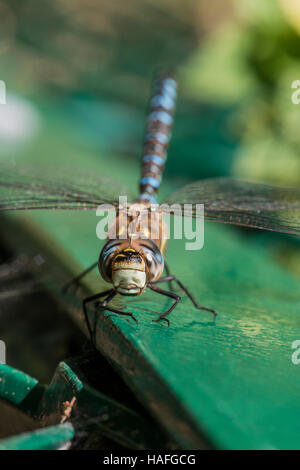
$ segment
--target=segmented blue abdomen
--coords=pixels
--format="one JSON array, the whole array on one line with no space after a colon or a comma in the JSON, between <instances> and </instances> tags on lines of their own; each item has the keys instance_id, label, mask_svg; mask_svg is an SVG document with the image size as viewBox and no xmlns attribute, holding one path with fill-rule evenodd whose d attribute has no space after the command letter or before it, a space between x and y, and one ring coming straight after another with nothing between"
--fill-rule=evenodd
<instances>
[{"instance_id":1,"label":"segmented blue abdomen","mask_svg":"<svg viewBox=\"0 0 300 470\"><path fill-rule=\"evenodd\" d=\"M139 200L146 200L155 203L156 201L155 196L160 186L162 174L167 156L167 151L171 134L177 91L176 92L177 85L174 77L170 74L163 74L154 83L153 91L150 103L150 108L146 126L142 164L142 174L140 182L140 193Z\"/></svg>"}]
</instances>

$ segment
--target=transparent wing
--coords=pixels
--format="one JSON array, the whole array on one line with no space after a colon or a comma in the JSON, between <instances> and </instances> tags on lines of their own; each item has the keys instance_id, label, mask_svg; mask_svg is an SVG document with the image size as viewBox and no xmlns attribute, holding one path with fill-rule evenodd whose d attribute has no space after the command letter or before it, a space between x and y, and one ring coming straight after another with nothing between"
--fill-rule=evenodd
<instances>
[{"instance_id":1,"label":"transparent wing","mask_svg":"<svg viewBox=\"0 0 300 470\"><path fill-rule=\"evenodd\" d=\"M265 184L247 182L228 178L212 179L202 180L186 186L171 195L165 202L169 204L192 204L191 210L187 210L186 215L196 217L196 204L204 204L204 213L206 219L218 222L292 234L300 237L300 189L276 186Z\"/></svg>"},{"instance_id":2,"label":"transparent wing","mask_svg":"<svg viewBox=\"0 0 300 470\"><path fill-rule=\"evenodd\" d=\"M0 210L51 209L74 209L72 210L96 209L100 204L107 203L116 205L120 195L127 195L129 200L132 200L126 188L112 180L87 172L70 170L70 168L61 168L57 169L47 166L32 167L26 166L22 167L18 165L14 166L0 166Z\"/></svg>"}]
</instances>

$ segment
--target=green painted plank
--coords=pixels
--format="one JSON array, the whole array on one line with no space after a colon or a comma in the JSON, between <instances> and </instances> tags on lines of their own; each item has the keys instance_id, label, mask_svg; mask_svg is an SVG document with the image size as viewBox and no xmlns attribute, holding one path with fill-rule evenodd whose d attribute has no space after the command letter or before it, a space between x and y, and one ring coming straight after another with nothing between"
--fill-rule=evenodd
<instances>
[{"instance_id":1,"label":"green painted plank","mask_svg":"<svg viewBox=\"0 0 300 470\"><path fill-rule=\"evenodd\" d=\"M298 424L300 414L299 399L300 385L296 368L291 361L291 342L300 337L299 324L299 283L277 266L264 250L244 239L230 227L206 224L206 247L198 253L184 251L183 242L171 241L167 258L172 269L191 289L202 304L217 308L219 315L215 324L208 313L195 311L186 298L173 313L170 329L150 322L168 304L152 292L138 299L126 301L126 305L134 312L139 321L138 325L117 316L100 316L98 320L99 349L114 363L137 394L176 439L184 446L200 446L202 433L216 446L222 448L299 448ZM97 258L101 243L93 236L94 214L36 213L32 216L57 241L83 266ZM75 315L81 326L84 320L78 302ZM104 283L93 278L92 288L101 290ZM70 235L66 237L66 226Z\"/></svg>"},{"instance_id":2,"label":"green painted plank","mask_svg":"<svg viewBox=\"0 0 300 470\"><path fill-rule=\"evenodd\" d=\"M165 435L145 417L112 399L87 384L80 363L81 356L77 358L73 358L59 364L52 380L43 397L40 409L44 416L45 425L50 425L60 422L62 417L62 404L75 398L76 400L72 415L72 419L76 421L76 428L83 431L93 433L97 432L109 439L131 449L147 449L152 448L159 449L166 448L167 444Z\"/></svg>"},{"instance_id":3,"label":"green painted plank","mask_svg":"<svg viewBox=\"0 0 300 470\"><path fill-rule=\"evenodd\" d=\"M84 372L80 368L80 357L59 364L55 372L53 379L42 395L38 396L35 393L35 400L31 400L31 409L28 398L38 385L37 380L9 366L3 366L0 372L0 397L16 406L16 408L3 408L11 418L16 420L15 427L30 426L31 432L24 432L12 437L0 438L0 449L50 449L59 447L62 438L64 443L70 441L68 434L66 439L61 433L64 428L52 427L62 423L62 417L76 423L75 427L79 433L100 434L126 447L133 449L147 449L151 448L160 449L166 448L170 444L174 447L162 432L146 418L117 402L88 385L84 379ZM64 416L64 406L73 399L75 399L72 415L68 417ZM39 420L32 420L25 414L21 414L20 410L24 410L24 402L27 402L27 414L34 415L37 409ZM37 429L42 425L48 430ZM6 425L2 422L4 431Z\"/></svg>"},{"instance_id":4,"label":"green painted plank","mask_svg":"<svg viewBox=\"0 0 300 470\"><path fill-rule=\"evenodd\" d=\"M74 429L71 423L66 423L41 429L31 432L21 434L17 436L1 440L0 441L0 450L55 450L67 445L68 445L75 435Z\"/></svg>"},{"instance_id":5,"label":"green painted plank","mask_svg":"<svg viewBox=\"0 0 300 470\"><path fill-rule=\"evenodd\" d=\"M299 430L300 408L300 383L297 368L291 361L291 343L300 337L299 324L300 295L299 282L277 265L266 250L245 237L236 229L220 225L206 224L204 249L199 252L185 251L183 241L171 241L167 257L172 271L189 287L201 304L215 308L220 313L214 323L208 313L196 311L186 298L172 314L170 329L151 322L168 304L154 293L147 293L138 299L122 300L122 304L134 312L139 321L138 325L117 316L99 315L97 322L98 348L104 353L120 372L139 398L183 447L192 448L204 446L208 440L214 447L239 449L300 448ZM10 220L25 220L33 238L37 239L71 270L84 268L97 259L103 244L95 235L97 219L95 213L43 212L38 211L27 217L9 216ZM53 164L59 163L63 151L64 163L94 170L106 175L110 174L132 187L138 177L139 169L132 160L106 155L95 156L91 152L74 150L74 146L60 141L59 135L47 138L51 143L51 157ZM66 299L78 324L85 328L79 299L70 294ZM101 291L105 284L94 274L86 283L89 291ZM45 141L23 160L37 161L46 148ZM163 188L165 193L173 187L167 180Z\"/></svg>"},{"instance_id":6,"label":"green painted plank","mask_svg":"<svg viewBox=\"0 0 300 470\"><path fill-rule=\"evenodd\" d=\"M39 385L37 380L29 375L22 372L8 365L4 364L0 364L0 397L6 400L15 405L19 405L24 406L24 402L26 403L25 408L32 399L29 397L35 396L35 398L40 397L43 392L43 387ZM30 410L33 412L34 407Z\"/></svg>"},{"instance_id":7,"label":"green painted plank","mask_svg":"<svg viewBox=\"0 0 300 470\"><path fill-rule=\"evenodd\" d=\"M35 394L35 399L30 401L31 407L28 398L39 385L37 380L11 367L3 365L0 370L0 397L7 401L16 405L15 409L7 408L7 415L13 417L16 421L15 427L25 424L36 430L0 440L0 449L42 449L57 448L62 442L61 428L54 427L67 419L76 422L76 429L86 434L88 432L92 435L96 432L124 446L132 449L163 448L170 444L163 433L146 418L117 402L88 385L84 379L84 372L80 368L80 357L59 363L49 387L42 388L44 393L39 395ZM26 402L27 414L34 415L37 409L39 420L26 419L27 415L18 413L19 409L25 411L24 402ZM70 416L64 416L64 405L70 403L72 399L75 399ZM70 441L69 437L63 438L63 443ZM47 430L38 429L42 424Z\"/></svg>"}]
</instances>

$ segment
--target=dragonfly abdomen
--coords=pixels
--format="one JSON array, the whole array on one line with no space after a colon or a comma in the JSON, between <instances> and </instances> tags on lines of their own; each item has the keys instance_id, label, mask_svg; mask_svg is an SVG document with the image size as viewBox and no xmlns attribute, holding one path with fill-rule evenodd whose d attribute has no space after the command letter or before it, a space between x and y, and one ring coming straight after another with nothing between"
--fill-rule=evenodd
<instances>
[{"instance_id":1,"label":"dragonfly abdomen","mask_svg":"<svg viewBox=\"0 0 300 470\"><path fill-rule=\"evenodd\" d=\"M177 85L175 80L171 74L164 74L157 79L154 83L153 91L150 103L150 108L147 121L142 162L142 174L140 182L140 193L139 200L148 201L151 203L156 203L155 196L160 186L162 174L165 165L173 120L177 92L176 91Z\"/></svg>"}]
</instances>

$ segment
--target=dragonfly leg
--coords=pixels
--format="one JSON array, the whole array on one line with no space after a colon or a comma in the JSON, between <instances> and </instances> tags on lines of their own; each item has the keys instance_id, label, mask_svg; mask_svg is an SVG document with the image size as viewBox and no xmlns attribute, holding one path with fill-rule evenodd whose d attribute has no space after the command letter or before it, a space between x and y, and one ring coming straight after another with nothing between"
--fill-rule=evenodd
<instances>
[{"instance_id":1,"label":"dragonfly leg","mask_svg":"<svg viewBox=\"0 0 300 470\"><path fill-rule=\"evenodd\" d=\"M86 298L82 301L84 315L86 324L88 329L91 341L94 344L93 332L89 321L87 309L87 304L96 300L106 295L108 295L108 296L102 303L103 307L104 306L116 295L115 290L111 289L105 291Z\"/></svg>"},{"instance_id":2,"label":"dragonfly leg","mask_svg":"<svg viewBox=\"0 0 300 470\"><path fill-rule=\"evenodd\" d=\"M71 286L75 285L77 289L80 280L86 275L93 269L98 265L98 261L96 262L95 262L90 266L83 271L78 275L67 283L66 284L62 289L63 293L66 293Z\"/></svg>"},{"instance_id":3,"label":"dragonfly leg","mask_svg":"<svg viewBox=\"0 0 300 470\"><path fill-rule=\"evenodd\" d=\"M170 323L170 322L168 318L166 318L172 311L174 309L181 299L181 297L171 292L164 290L157 286L152 284L148 284L148 287L152 290L156 292L171 298L175 299L175 301L171 307L165 312L159 316L156 320L152 320L155 322L165 321L169 327Z\"/></svg>"},{"instance_id":4,"label":"dragonfly leg","mask_svg":"<svg viewBox=\"0 0 300 470\"><path fill-rule=\"evenodd\" d=\"M185 286L174 276L168 276L158 279L160 280L155 281L155 285L156 284L163 282L170 282L171 280L175 281L178 285L184 292L189 298L197 309L202 310L204 310L213 313L214 316L217 316L217 312L213 309L208 308L203 306L200 306L193 296Z\"/></svg>"},{"instance_id":5,"label":"dragonfly leg","mask_svg":"<svg viewBox=\"0 0 300 470\"><path fill-rule=\"evenodd\" d=\"M99 303L98 307L103 308L108 311L113 313L117 313L117 314L131 317L137 324L138 322L138 321L131 312L124 312L118 309L113 308L105 306L107 305L105 304L104 306L103 303Z\"/></svg>"},{"instance_id":6,"label":"dragonfly leg","mask_svg":"<svg viewBox=\"0 0 300 470\"><path fill-rule=\"evenodd\" d=\"M170 270L168 265L166 261L164 261L164 266L167 277L170 276L171 276ZM173 291L172 281L169 281L168 284L170 291Z\"/></svg>"}]
</instances>

